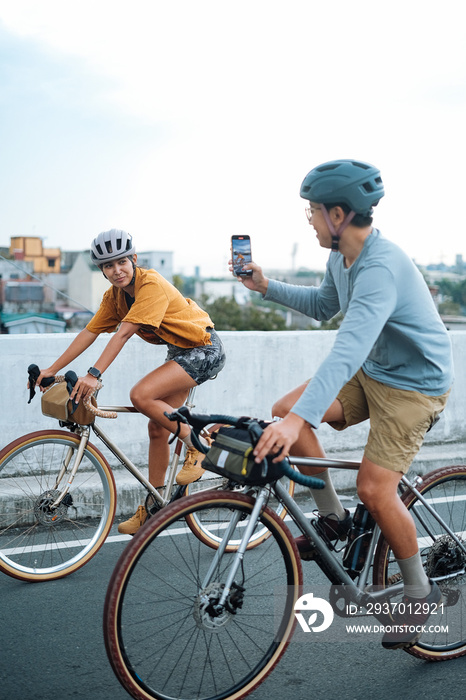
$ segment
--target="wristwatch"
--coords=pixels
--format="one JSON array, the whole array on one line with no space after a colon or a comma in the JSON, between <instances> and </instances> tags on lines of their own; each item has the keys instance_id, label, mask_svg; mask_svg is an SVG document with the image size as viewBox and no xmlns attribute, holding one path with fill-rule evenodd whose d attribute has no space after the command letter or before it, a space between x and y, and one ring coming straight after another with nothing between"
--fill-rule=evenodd
<instances>
[{"instance_id":1,"label":"wristwatch","mask_svg":"<svg viewBox=\"0 0 466 700\"><path fill-rule=\"evenodd\" d=\"M97 379L100 379L101 377L101 372L95 367L91 367L88 369L88 373L92 376Z\"/></svg>"}]
</instances>

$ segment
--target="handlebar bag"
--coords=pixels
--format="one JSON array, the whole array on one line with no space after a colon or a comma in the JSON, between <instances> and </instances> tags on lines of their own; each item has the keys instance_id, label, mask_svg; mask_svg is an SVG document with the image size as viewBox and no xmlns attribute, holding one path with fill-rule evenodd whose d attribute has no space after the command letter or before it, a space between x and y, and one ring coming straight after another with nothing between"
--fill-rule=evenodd
<instances>
[{"instance_id":1,"label":"handlebar bag","mask_svg":"<svg viewBox=\"0 0 466 700\"><path fill-rule=\"evenodd\" d=\"M89 425L95 422L95 415L85 407L82 400L73 412L73 406L69 394L66 382L61 382L53 385L45 392L42 394L41 401L42 414L52 417L61 421L75 423L79 425ZM94 406L98 406L95 397L91 397L91 401Z\"/></svg>"},{"instance_id":2,"label":"handlebar bag","mask_svg":"<svg viewBox=\"0 0 466 700\"><path fill-rule=\"evenodd\" d=\"M228 478L238 483L254 485L263 485L277 480L283 475L280 466L267 459L258 464L254 461L252 441L248 429L228 427L220 427L215 434L214 440L202 463L203 468Z\"/></svg>"}]
</instances>

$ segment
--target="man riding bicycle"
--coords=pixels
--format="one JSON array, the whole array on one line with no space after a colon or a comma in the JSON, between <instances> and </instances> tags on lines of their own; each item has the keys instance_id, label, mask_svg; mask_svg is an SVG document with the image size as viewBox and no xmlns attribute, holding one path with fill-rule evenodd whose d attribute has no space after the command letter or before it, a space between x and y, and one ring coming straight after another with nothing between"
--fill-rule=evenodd
<instances>
[{"instance_id":1,"label":"man riding bicycle","mask_svg":"<svg viewBox=\"0 0 466 700\"><path fill-rule=\"evenodd\" d=\"M276 403L272 414L284 419L268 425L255 450L257 462L273 451L278 461L287 455L323 457L324 452L314 432L322 421L339 430L370 419L370 430L357 480L358 496L378 523L398 562L405 587L406 615L396 614L391 632L386 632L382 642L386 649L412 646L420 636L418 629L430 615L409 615L415 606L432 612L442 599L438 585L428 579L421 562L414 521L397 494L398 483L420 448L426 433L445 406L453 379L451 343L422 275L407 255L372 226L373 208L385 194L379 169L367 163L350 160L337 160L320 165L310 171L302 182L300 195L311 203L306 212L320 245L331 250L324 279L319 287L296 286L267 279L255 262L245 265L254 274L238 278L247 288L262 293L265 299L279 303L319 320L328 320L340 311L344 314L333 348L312 379L293 390ZM351 525L351 516L341 505L328 472L319 473L326 483L326 489L313 491L318 510L318 524L330 540L345 540ZM296 540L302 559L313 557L308 540L303 536Z\"/></svg>"}]
</instances>

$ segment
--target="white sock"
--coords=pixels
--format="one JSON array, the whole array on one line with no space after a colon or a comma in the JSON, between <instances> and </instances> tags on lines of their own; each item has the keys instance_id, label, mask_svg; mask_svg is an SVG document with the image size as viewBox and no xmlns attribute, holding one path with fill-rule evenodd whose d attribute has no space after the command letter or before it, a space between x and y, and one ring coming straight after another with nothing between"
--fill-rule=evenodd
<instances>
[{"instance_id":1,"label":"white sock","mask_svg":"<svg viewBox=\"0 0 466 700\"><path fill-rule=\"evenodd\" d=\"M325 485L324 489L310 489L312 495L316 503L319 515L326 516L334 514L340 519L346 518L346 512L341 504L332 482L329 470L325 471L315 475L315 477L324 481Z\"/></svg>"},{"instance_id":2,"label":"white sock","mask_svg":"<svg viewBox=\"0 0 466 700\"><path fill-rule=\"evenodd\" d=\"M195 449L193 444L191 438L190 434L184 438L181 438L181 440L185 445L188 449ZM201 436L199 436L199 439L202 445L206 447L209 447L209 443Z\"/></svg>"},{"instance_id":3,"label":"white sock","mask_svg":"<svg viewBox=\"0 0 466 700\"><path fill-rule=\"evenodd\" d=\"M427 576L423 567L419 551L414 555L406 559L396 559L402 575L404 584L405 594L414 598L424 598L431 592L431 584Z\"/></svg>"}]
</instances>

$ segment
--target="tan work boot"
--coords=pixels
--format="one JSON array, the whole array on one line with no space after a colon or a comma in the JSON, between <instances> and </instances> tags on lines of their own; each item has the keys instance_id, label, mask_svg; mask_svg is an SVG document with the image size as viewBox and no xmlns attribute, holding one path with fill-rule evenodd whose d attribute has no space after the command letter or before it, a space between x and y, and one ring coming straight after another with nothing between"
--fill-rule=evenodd
<instances>
[{"instance_id":1,"label":"tan work boot","mask_svg":"<svg viewBox=\"0 0 466 700\"><path fill-rule=\"evenodd\" d=\"M140 505L138 508L136 513L128 520L123 522L118 525L118 533L125 534L134 535L145 522L147 519L147 512L144 506Z\"/></svg>"},{"instance_id":2,"label":"tan work boot","mask_svg":"<svg viewBox=\"0 0 466 700\"><path fill-rule=\"evenodd\" d=\"M202 462L205 456L202 452L200 452L193 447L187 449L184 463L182 468L176 477L176 483L180 485L186 485L198 480L205 471L202 467ZM211 440L210 438L204 437L210 444Z\"/></svg>"}]
</instances>

